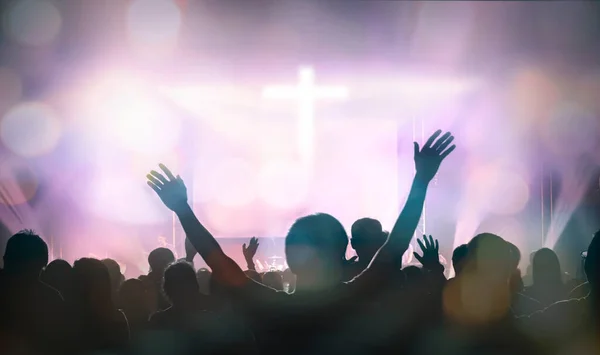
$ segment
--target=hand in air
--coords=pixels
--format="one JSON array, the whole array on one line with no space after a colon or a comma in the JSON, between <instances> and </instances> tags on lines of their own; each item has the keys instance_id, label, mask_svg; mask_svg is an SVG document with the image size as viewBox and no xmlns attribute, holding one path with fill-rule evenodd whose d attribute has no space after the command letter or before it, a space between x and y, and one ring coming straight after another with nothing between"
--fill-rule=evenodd
<instances>
[{"instance_id":1,"label":"hand in air","mask_svg":"<svg viewBox=\"0 0 600 355\"><path fill-rule=\"evenodd\" d=\"M154 170L153 170L146 176L148 180L147 184L155 191L162 201L170 210L175 211L180 208L187 205L187 190L183 181L180 176L175 177L169 169L164 164L159 164L159 166L166 176Z\"/></svg>"},{"instance_id":2,"label":"hand in air","mask_svg":"<svg viewBox=\"0 0 600 355\"><path fill-rule=\"evenodd\" d=\"M416 259L422 264L424 268L431 270L441 267L439 260L439 245L438 241L433 239L432 236L427 237L425 234L423 238L424 243L417 239L417 241L422 252L422 256L415 252L413 254Z\"/></svg>"},{"instance_id":3,"label":"hand in air","mask_svg":"<svg viewBox=\"0 0 600 355\"><path fill-rule=\"evenodd\" d=\"M246 260L252 260L256 253L259 246L258 239L259 238L253 237L252 237L247 247L245 242L242 246L242 248L243 254Z\"/></svg>"},{"instance_id":4,"label":"hand in air","mask_svg":"<svg viewBox=\"0 0 600 355\"><path fill-rule=\"evenodd\" d=\"M439 137L442 131L438 130L427 140L423 148L420 148L418 143L414 141L414 157L417 174L420 178L427 182L431 181L437 173L441 163L456 147L455 145L450 146L455 137L450 132L446 132L443 136Z\"/></svg>"}]
</instances>

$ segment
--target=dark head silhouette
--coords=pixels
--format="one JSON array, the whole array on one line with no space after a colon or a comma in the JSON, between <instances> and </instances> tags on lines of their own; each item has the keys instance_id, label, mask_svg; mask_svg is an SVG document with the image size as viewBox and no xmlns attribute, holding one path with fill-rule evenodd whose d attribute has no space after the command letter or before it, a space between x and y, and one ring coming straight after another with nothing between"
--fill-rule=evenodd
<instances>
[{"instance_id":1,"label":"dark head silhouette","mask_svg":"<svg viewBox=\"0 0 600 355\"><path fill-rule=\"evenodd\" d=\"M172 251L166 248L155 248L148 256L148 261L150 268L151 272L161 273L165 270L167 266L175 261L175 257Z\"/></svg>"},{"instance_id":2,"label":"dark head silhouette","mask_svg":"<svg viewBox=\"0 0 600 355\"><path fill-rule=\"evenodd\" d=\"M272 288L279 291L283 290L283 280L282 276L279 272L273 271L269 271L264 274L262 278L262 282L263 284Z\"/></svg>"},{"instance_id":3,"label":"dark head silhouette","mask_svg":"<svg viewBox=\"0 0 600 355\"><path fill-rule=\"evenodd\" d=\"M211 271L205 268L202 268L196 271L196 278L198 282L200 292L205 295L209 295L210 293L210 280L212 276L212 275Z\"/></svg>"},{"instance_id":4,"label":"dark head silhouette","mask_svg":"<svg viewBox=\"0 0 600 355\"><path fill-rule=\"evenodd\" d=\"M118 304L125 314L128 320L129 325L132 331L136 331L142 329L146 324L150 315L150 307L148 303L147 291L143 282L143 281L136 279L129 279L122 283L118 295Z\"/></svg>"},{"instance_id":5,"label":"dark head silhouette","mask_svg":"<svg viewBox=\"0 0 600 355\"><path fill-rule=\"evenodd\" d=\"M509 281L512 273L510 251L508 244L499 236L488 233L476 235L468 244L468 253L463 267L457 277L447 284L444 291L444 313L456 322L467 324L482 324L499 321L509 315L512 295L509 285Z\"/></svg>"},{"instance_id":6,"label":"dark head silhouette","mask_svg":"<svg viewBox=\"0 0 600 355\"><path fill-rule=\"evenodd\" d=\"M503 239L495 234L487 233L483 233L474 237L468 244L468 249L467 258L465 266L477 271L479 273L483 273L490 277L499 278L498 280L508 280L512 273L514 260L511 256L511 250L508 243Z\"/></svg>"},{"instance_id":7,"label":"dark head silhouette","mask_svg":"<svg viewBox=\"0 0 600 355\"><path fill-rule=\"evenodd\" d=\"M4 260L4 271L9 274L17 274L22 278L27 278L33 280L37 280L41 271L48 263L48 248L46 243L36 234L30 230L23 230L12 236L8 241L5 249Z\"/></svg>"},{"instance_id":8,"label":"dark head silhouette","mask_svg":"<svg viewBox=\"0 0 600 355\"><path fill-rule=\"evenodd\" d=\"M115 260L108 258L101 260L103 264L107 267L109 274L111 284L112 292L115 293L117 292L124 278L121 272L119 264Z\"/></svg>"},{"instance_id":9,"label":"dark head silhouette","mask_svg":"<svg viewBox=\"0 0 600 355\"><path fill-rule=\"evenodd\" d=\"M119 290L119 306L125 310L128 309L137 308L143 306L145 297L146 290L142 280L136 279L129 279L124 281Z\"/></svg>"},{"instance_id":10,"label":"dark head silhouette","mask_svg":"<svg viewBox=\"0 0 600 355\"><path fill-rule=\"evenodd\" d=\"M381 223L378 220L370 218L361 218L353 223L351 230L351 245L356 252L359 258L359 262L362 264L369 264L373 257L385 242L387 237L386 233L383 231Z\"/></svg>"},{"instance_id":11,"label":"dark head silhouette","mask_svg":"<svg viewBox=\"0 0 600 355\"><path fill-rule=\"evenodd\" d=\"M73 282L73 271L71 265L67 261L60 259L56 259L49 263L44 269L41 275L42 281L59 291L64 299L69 299L72 290Z\"/></svg>"},{"instance_id":12,"label":"dark head silhouette","mask_svg":"<svg viewBox=\"0 0 600 355\"><path fill-rule=\"evenodd\" d=\"M464 266L465 261L468 253L468 248L467 244L462 244L455 248L452 255L452 262L455 273L455 275L459 275L461 272Z\"/></svg>"},{"instance_id":13,"label":"dark head silhouette","mask_svg":"<svg viewBox=\"0 0 600 355\"><path fill-rule=\"evenodd\" d=\"M595 233L595 234L591 242L588 247L587 254L584 265L586 276L591 287L594 297L598 297L600 289L600 231Z\"/></svg>"},{"instance_id":14,"label":"dark head silhouette","mask_svg":"<svg viewBox=\"0 0 600 355\"><path fill-rule=\"evenodd\" d=\"M168 266L164 273L164 280L163 289L165 294L174 306L187 305L185 304L195 303L199 297L199 288L194 269L188 262L183 261L179 261Z\"/></svg>"},{"instance_id":15,"label":"dark head silhouette","mask_svg":"<svg viewBox=\"0 0 600 355\"><path fill-rule=\"evenodd\" d=\"M285 242L285 251L288 264L293 273L297 275L297 289L318 289L329 288L338 284L343 278L343 268L345 260L345 254L348 243L348 237L341 223L335 218L328 214L320 213L299 218L292 226L287 234Z\"/></svg>"},{"instance_id":16,"label":"dark head silhouette","mask_svg":"<svg viewBox=\"0 0 600 355\"><path fill-rule=\"evenodd\" d=\"M536 285L554 286L562 283L561 269L559 260L555 252L547 248L542 248L536 252L533 258L533 263L532 267L533 275L533 284Z\"/></svg>"},{"instance_id":17,"label":"dark head silhouette","mask_svg":"<svg viewBox=\"0 0 600 355\"><path fill-rule=\"evenodd\" d=\"M510 282L510 286L513 293L520 293L524 288L524 284L521 276L521 272L519 268L519 264L521 260L521 252L517 246L507 241L508 248L509 247L511 264L510 265L512 272Z\"/></svg>"},{"instance_id":18,"label":"dark head silhouette","mask_svg":"<svg viewBox=\"0 0 600 355\"><path fill-rule=\"evenodd\" d=\"M73 270L76 301L80 311L86 314L96 316L103 316L115 310L115 306L112 299L110 279L109 273L105 265L99 260L91 258L80 258L73 265Z\"/></svg>"}]
</instances>

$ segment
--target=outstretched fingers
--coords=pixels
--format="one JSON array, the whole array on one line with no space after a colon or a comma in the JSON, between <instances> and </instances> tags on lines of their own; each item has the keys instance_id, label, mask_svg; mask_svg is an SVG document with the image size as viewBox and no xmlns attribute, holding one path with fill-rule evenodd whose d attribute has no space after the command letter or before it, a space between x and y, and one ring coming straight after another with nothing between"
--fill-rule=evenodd
<instances>
[{"instance_id":1,"label":"outstretched fingers","mask_svg":"<svg viewBox=\"0 0 600 355\"><path fill-rule=\"evenodd\" d=\"M147 182L152 184L159 188L162 188L164 185L164 183L151 174L147 174L146 176L149 181Z\"/></svg>"},{"instance_id":2,"label":"outstretched fingers","mask_svg":"<svg viewBox=\"0 0 600 355\"><path fill-rule=\"evenodd\" d=\"M161 163L160 165L159 163L159 168L163 171L170 181L181 180L181 179L178 175L177 179L170 170L165 165Z\"/></svg>"},{"instance_id":3,"label":"outstretched fingers","mask_svg":"<svg viewBox=\"0 0 600 355\"><path fill-rule=\"evenodd\" d=\"M442 153L440 155L441 159L445 159L448 155L454 151L456 147L456 145L453 145L447 149Z\"/></svg>"},{"instance_id":4,"label":"outstretched fingers","mask_svg":"<svg viewBox=\"0 0 600 355\"><path fill-rule=\"evenodd\" d=\"M160 192L160 188L151 181L147 181L148 186L152 188L156 193L159 193Z\"/></svg>"},{"instance_id":5,"label":"outstretched fingers","mask_svg":"<svg viewBox=\"0 0 600 355\"><path fill-rule=\"evenodd\" d=\"M427 249L426 247L420 239L417 239L417 242L421 250L424 251Z\"/></svg>"},{"instance_id":6,"label":"outstretched fingers","mask_svg":"<svg viewBox=\"0 0 600 355\"><path fill-rule=\"evenodd\" d=\"M441 145L442 145L451 137L451 133L449 132L447 132L438 139L435 142L431 147L434 150L439 150Z\"/></svg>"},{"instance_id":7,"label":"outstretched fingers","mask_svg":"<svg viewBox=\"0 0 600 355\"><path fill-rule=\"evenodd\" d=\"M423 264L423 260L421 256L418 253L414 252L413 251L413 255L417 261L418 261L422 264Z\"/></svg>"},{"instance_id":8,"label":"outstretched fingers","mask_svg":"<svg viewBox=\"0 0 600 355\"><path fill-rule=\"evenodd\" d=\"M430 148L436 139L442 132L442 130L437 130L426 142L423 148Z\"/></svg>"},{"instance_id":9,"label":"outstretched fingers","mask_svg":"<svg viewBox=\"0 0 600 355\"><path fill-rule=\"evenodd\" d=\"M161 174L154 170L153 169L150 173L153 177L159 180L164 184L168 183L169 181Z\"/></svg>"},{"instance_id":10,"label":"outstretched fingers","mask_svg":"<svg viewBox=\"0 0 600 355\"><path fill-rule=\"evenodd\" d=\"M442 142L442 139L441 139L437 142L436 142L437 147L435 147L436 151L441 152L445 150L453 141L454 140L454 136L449 132L446 134L447 136ZM439 144L438 146L437 144L438 142Z\"/></svg>"}]
</instances>

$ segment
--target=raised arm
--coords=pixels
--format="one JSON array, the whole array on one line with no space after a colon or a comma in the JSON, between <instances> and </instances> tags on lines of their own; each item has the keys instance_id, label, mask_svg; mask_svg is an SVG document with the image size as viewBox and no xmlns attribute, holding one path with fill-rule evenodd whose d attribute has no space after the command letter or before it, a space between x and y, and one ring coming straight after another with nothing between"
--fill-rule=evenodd
<instances>
[{"instance_id":1,"label":"raised arm","mask_svg":"<svg viewBox=\"0 0 600 355\"><path fill-rule=\"evenodd\" d=\"M429 184L436 174L443 160L455 149L455 145L451 145L454 138L449 131L440 137L442 131L438 130L428 139L421 150L418 143L414 142L414 156L416 172L407 201L385 243L373 259L370 265L394 263L401 259L403 254L407 251L411 240L421 217L427 190Z\"/></svg>"},{"instance_id":2,"label":"raised arm","mask_svg":"<svg viewBox=\"0 0 600 355\"><path fill-rule=\"evenodd\" d=\"M180 176L175 177L167 167L161 164L159 166L165 175L153 170L147 176L148 180L148 184L157 194L165 205L177 215L188 238L191 243L212 270L213 274L221 284L228 286L243 286L248 280L241 268L230 258L225 254L218 243L208 230L200 223L188 203L187 198L187 190L183 181Z\"/></svg>"},{"instance_id":3,"label":"raised arm","mask_svg":"<svg viewBox=\"0 0 600 355\"><path fill-rule=\"evenodd\" d=\"M247 264L248 270L256 271L256 268L253 259L257 251L259 245L258 240L258 238L254 237L252 237L247 247L245 242L242 246L242 250L245 260Z\"/></svg>"}]
</instances>

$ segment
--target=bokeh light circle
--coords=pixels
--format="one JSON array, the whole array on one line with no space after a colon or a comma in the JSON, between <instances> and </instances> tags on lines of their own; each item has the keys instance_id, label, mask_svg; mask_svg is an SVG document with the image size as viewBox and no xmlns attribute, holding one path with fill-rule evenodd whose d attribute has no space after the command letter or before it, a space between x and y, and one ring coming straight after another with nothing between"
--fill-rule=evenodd
<instances>
[{"instance_id":1,"label":"bokeh light circle","mask_svg":"<svg viewBox=\"0 0 600 355\"><path fill-rule=\"evenodd\" d=\"M130 6L127 17L127 24L130 40L136 44L143 45L159 46L173 44L176 40L182 22L180 9L172 0L135 0Z\"/></svg>"},{"instance_id":2,"label":"bokeh light circle","mask_svg":"<svg viewBox=\"0 0 600 355\"><path fill-rule=\"evenodd\" d=\"M48 106L42 103L37 102L21 103L14 107L7 112L0 123L0 137L7 148L8 148L16 154L25 157L33 157L48 153L52 151L61 137L62 133L61 123L52 109Z\"/></svg>"},{"instance_id":3,"label":"bokeh light circle","mask_svg":"<svg viewBox=\"0 0 600 355\"><path fill-rule=\"evenodd\" d=\"M7 10L4 20L5 31L12 39L21 44L32 46L37 46L49 44L56 38L61 29L62 21L60 12L52 2L40 0L24 0L17 1Z\"/></svg>"},{"instance_id":4,"label":"bokeh light circle","mask_svg":"<svg viewBox=\"0 0 600 355\"><path fill-rule=\"evenodd\" d=\"M265 165L259 174L259 193L263 200L273 206L284 209L297 207L306 199L308 191L308 174L301 164L283 160L281 161L273 161Z\"/></svg>"}]
</instances>

